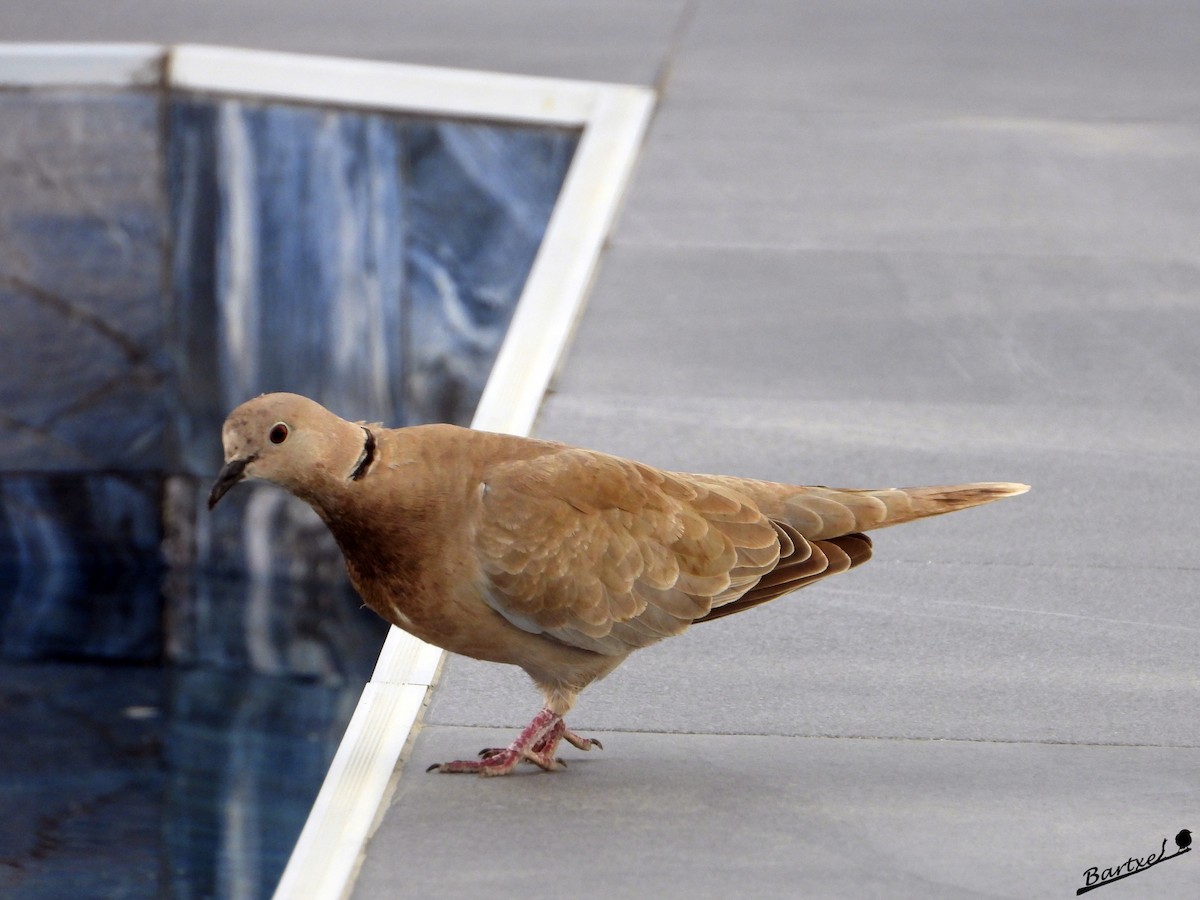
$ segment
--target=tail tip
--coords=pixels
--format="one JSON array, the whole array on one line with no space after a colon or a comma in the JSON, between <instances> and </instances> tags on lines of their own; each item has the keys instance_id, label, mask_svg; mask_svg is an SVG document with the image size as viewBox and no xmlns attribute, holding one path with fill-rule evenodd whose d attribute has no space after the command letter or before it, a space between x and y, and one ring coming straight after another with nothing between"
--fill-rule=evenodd
<instances>
[{"instance_id":1,"label":"tail tip","mask_svg":"<svg viewBox=\"0 0 1200 900\"><path fill-rule=\"evenodd\" d=\"M995 494L999 497L1014 496L1026 493L1030 490L1030 485L1022 483L995 482L980 486Z\"/></svg>"}]
</instances>

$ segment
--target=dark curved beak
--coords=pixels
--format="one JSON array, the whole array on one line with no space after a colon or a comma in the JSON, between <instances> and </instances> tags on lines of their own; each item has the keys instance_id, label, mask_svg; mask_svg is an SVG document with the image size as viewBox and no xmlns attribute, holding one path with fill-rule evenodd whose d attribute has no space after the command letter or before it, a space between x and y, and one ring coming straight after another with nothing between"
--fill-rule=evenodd
<instances>
[{"instance_id":1,"label":"dark curved beak","mask_svg":"<svg viewBox=\"0 0 1200 900\"><path fill-rule=\"evenodd\" d=\"M248 464L253 461L254 456L230 460L222 467L212 488L207 503L208 509L212 510L222 497L233 487L245 478L245 470Z\"/></svg>"}]
</instances>

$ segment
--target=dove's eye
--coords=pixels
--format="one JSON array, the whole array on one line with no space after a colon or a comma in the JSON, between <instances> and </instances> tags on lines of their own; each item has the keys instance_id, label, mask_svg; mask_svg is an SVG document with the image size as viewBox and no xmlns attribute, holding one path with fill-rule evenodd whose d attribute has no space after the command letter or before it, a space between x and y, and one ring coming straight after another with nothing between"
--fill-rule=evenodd
<instances>
[{"instance_id":1,"label":"dove's eye","mask_svg":"<svg viewBox=\"0 0 1200 900\"><path fill-rule=\"evenodd\" d=\"M274 444L280 444L284 442L288 436L289 430L286 424L281 422L273 425L269 433L269 440Z\"/></svg>"}]
</instances>

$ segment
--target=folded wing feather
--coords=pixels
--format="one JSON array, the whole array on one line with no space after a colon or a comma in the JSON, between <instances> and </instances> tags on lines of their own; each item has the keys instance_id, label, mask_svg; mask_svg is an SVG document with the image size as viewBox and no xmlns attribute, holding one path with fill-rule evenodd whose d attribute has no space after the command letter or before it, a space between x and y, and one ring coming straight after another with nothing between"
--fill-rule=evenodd
<instances>
[{"instance_id":1,"label":"folded wing feather","mask_svg":"<svg viewBox=\"0 0 1200 900\"><path fill-rule=\"evenodd\" d=\"M629 461L583 450L564 450L538 459L500 465L487 472L475 545L488 586L486 599L499 613L524 630L537 629L565 643L604 654L621 655L681 632L715 607L739 599L777 565L781 548L780 529L746 497L728 486L698 482ZM785 551L794 552L790 537L785 535Z\"/></svg>"}]
</instances>

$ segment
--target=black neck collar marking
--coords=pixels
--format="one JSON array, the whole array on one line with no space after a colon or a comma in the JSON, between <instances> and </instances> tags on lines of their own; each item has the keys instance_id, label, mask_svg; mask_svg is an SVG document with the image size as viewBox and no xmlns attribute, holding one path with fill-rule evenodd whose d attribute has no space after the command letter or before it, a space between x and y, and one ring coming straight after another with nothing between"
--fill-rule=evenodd
<instances>
[{"instance_id":1,"label":"black neck collar marking","mask_svg":"<svg viewBox=\"0 0 1200 900\"><path fill-rule=\"evenodd\" d=\"M363 478L374 460L376 445L375 437L371 431L364 426L360 426L366 435L362 452L350 476L351 480L357 481Z\"/></svg>"}]
</instances>

